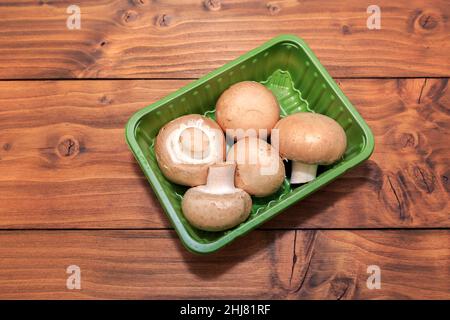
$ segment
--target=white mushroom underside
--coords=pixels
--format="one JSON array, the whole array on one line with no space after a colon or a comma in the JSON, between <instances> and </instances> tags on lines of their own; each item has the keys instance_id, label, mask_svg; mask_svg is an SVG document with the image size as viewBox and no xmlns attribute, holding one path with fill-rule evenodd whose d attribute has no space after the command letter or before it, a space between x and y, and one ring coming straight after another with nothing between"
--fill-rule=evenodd
<instances>
[{"instance_id":1,"label":"white mushroom underside","mask_svg":"<svg viewBox=\"0 0 450 320\"><path fill-rule=\"evenodd\" d=\"M215 130L205 125L202 119L195 121L191 121L186 124L183 124L170 134L166 142L166 148L170 157L174 163L193 164L204 164L213 162L217 159L220 152L223 152L221 148L221 144L218 142L220 138ZM189 128L194 128L199 129L194 131L194 135L191 142L194 148L192 154L184 152L180 140L182 133ZM209 150L203 150L203 147L201 143L196 143L202 141L201 135L205 135L207 138L208 143L207 143ZM196 136L198 133L200 137Z\"/></svg>"}]
</instances>

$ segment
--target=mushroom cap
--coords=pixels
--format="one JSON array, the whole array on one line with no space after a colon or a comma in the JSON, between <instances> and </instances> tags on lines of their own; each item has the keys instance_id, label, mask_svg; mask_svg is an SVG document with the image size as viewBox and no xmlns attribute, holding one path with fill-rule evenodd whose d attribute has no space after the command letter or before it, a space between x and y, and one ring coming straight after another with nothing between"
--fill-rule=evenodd
<instances>
[{"instance_id":1,"label":"mushroom cap","mask_svg":"<svg viewBox=\"0 0 450 320\"><path fill-rule=\"evenodd\" d=\"M235 84L225 90L219 98L216 105L216 120L223 130L231 129L235 130L240 129L244 131L251 129L256 130L255 134L260 135L258 130L263 129L267 130L267 135L270 135L270 132L280 118L280 110L278 102L276 98L272 92L264 86L257 82L251 81L244 81ZM236 138L236 133L230 136ZM253 134L244 134L244 136Z\"/></svg>"},{"instance_id":2,"label":"mushroom cap","mask_svg":"<svg viewBox=\"0 0 450 320\"><path fill-rule=\"evenodd\" d=\"M221 231L229 229L245 221L248 217L251 211L252 205L252 201L250 197L245 191L237 188L235 192L224 194L220 194L208 193L203 186L199 186L189 189L185 194L182 201L182 209L184 215L191 225L199 229L207 231Z\"/></svg>"},{"instance_id":3,"label":"mushroom cap","mask_svg":"<svg viewBox=\"0 0 450 320\"><path fill-rule=\"evenodd\" d=\"M156 138L155 147L155 155L160 169L166 178L170 181L181 185L190 186L198 186L206 183L208 168L212 164L224 161L226 144L224 135L217 123L210 119L197 114L191 114L172 120L161 128Z\"/></svg>"},{"instance_id":4,"label":"mushroom cap","mask_svg":"<svg viewBox=\"0 0 450 320\"><path fill-rule=\"evenodd\" d=\"M259 197L267 196L276 192L284 182L285 176L285 169L284 164L277 150L265 141L255 137L245 137L234 144L230 149L227 155L227 161L232 161L236 162L235 185L250 194Z\"/></svg>"},{"instance_id":5,"label":"mushroom cap","mask_svg":"<svg viewBox=\"0 0 450 320\"><path fill-rule=\"evenodd\" d=\"M342 127L333 119L327 116L321 114L305 112L290 115L280 120L275 127L278 131L279 137L279 149L280 155L284 158L295 161L299 161L308 164L318 164L325 165L333 163L343 156L346 149L347 142L346 135Z\"/></svg>"}]
</instances>

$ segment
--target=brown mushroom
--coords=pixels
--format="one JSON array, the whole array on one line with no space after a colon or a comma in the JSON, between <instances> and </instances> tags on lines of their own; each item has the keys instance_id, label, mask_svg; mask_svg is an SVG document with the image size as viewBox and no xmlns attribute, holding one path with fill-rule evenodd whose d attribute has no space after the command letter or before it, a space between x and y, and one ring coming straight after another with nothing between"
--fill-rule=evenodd
<instances>
[{"instance_id":1,"label":"brown mushroom","mask_svg":"<svg viewBox=\"0 0 450 320\"><path fill-rule=\"evenodd\" d=\"M229 137L236 138L241 138L245 136L256 136L260 137L270 135L270 132L280 118L280 108L277 100L273 93L264 86L257 82L249 81L244 81L235 84L225 90L219 98L216 105L216 120Z\"/></svg>"},{"instance_id":2,"label":"brown mushroom","mask_svg":"<svg viewBox=\"0 0 450 320\"><path fill-rule=\"evenodd\" d=\"M237 164L235 179L235 183L237 187L242 189L252 195L259 197L267 196L274 193L279 189L283 182L285 177L285 168L277 150L265 141L254 137L245 137L234 144L227 153L227 161L235 161Z\"/></svg>"},{"instance_id":3,"label":"brown mushroom","mask_svg":"<svg viewBox=\"0 0 450 320\"><path fill-rule=\"evenodd\" d=\"M182 185L189 186L195 186L205 184L207 176L208 168L211 164L223 162L225 155L226 144L224 135L217 123L210 119L200 115L194 114L190 114L173 120L161 128L157 136L155 144L155 152L157 161L160 168L165 177L172 182Z\"/></svg>"},{"instance_id":4,"label":"brown mushroom","mask_svg":"<svg viewBox=\"0 0 450 320\"><path fill-rule=\"evenodd\" d=\"M234 227L247 219L250 213L252 205L251 197L244 191L234 186L235 163L224 163L210 166L206 185L199 186L189 189L185 194L182 201L182 210L184 215L191 225L199 229L207 231L222 231Z\"/></svg>"},{"instance_id":5,"label":"brown mushroom","mask_svg":"<svg viewBox=\"0 0 450 320\"><path fill-rule=\"evenodd\" d=\"M280 120L274 128L278 129L279 141L279 152L282 157L293 161L292 166L291 183L305 183L312 180L316 177L318 165L328 165L333 163L342 157L346 149L347 142L346 135L342 127L333 119L321 114L304 112L293 114Z\"/></svg>"}]
</instances>

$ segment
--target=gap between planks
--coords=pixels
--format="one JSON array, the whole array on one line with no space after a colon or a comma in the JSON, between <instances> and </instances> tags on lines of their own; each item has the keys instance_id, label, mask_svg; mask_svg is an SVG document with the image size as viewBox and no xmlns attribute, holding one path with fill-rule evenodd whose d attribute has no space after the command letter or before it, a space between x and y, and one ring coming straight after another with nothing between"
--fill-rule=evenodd
<instances>
[{"instance_id":1,"label":"gap between planks","mask_svg":"<svg viewBox=\"0 0 450 320\"><path fill-rule=\"evenodd\" d=\"M19 79L12 78L0 79L0 82L35 82L58 81L62 81L66 82L73 81L182 81L184 80L189 81L193 81L198 80L201 78L189 77L170 77L166 78L162 77L138 77L136 78L17 78ZM368 80L372 79L377 80L384 80L382 79L391 80L400 79L405 80L412 79L446 79L450 78L450 74L447 76L382 76L384 77L377 76L373 76L337 77L333 77L334 80L359 80L357 79ZM205 76L210 73L203 75Z\"/></svg>"},{"instance_id":2,"label":"gap between planks","mask_svg":"<svg viewBox=\"0 0 450 320\"><path fill-rule=\"evenodd\" d=\"M254 229L253 231L271 232L284 231L435 231L450 230L450 228L446 227L416 227L402 228L390 227L382 228L384 227L376 228L325 228L262 228ZM76 232L81 231L151 231L176 231L172 228L13 228L1 229L0 227L0 232L18 232L22 231L31 232L38 232L42 231L49 232L61 232L72 231Z\"/></svg>"}]
</instances>

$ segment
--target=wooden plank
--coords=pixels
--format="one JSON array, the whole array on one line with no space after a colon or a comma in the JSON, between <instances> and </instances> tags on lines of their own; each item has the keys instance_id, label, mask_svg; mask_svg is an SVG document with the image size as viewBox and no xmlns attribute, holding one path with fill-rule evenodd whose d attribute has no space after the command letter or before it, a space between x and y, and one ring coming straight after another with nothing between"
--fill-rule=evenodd
<instances>
[{"instance_id":1,"label":"wooden plank","mask_svg":"<svg viewBox=\"0 0 450 320\"><path fill-rule=\"evenodd\" d=\"M124 137L124 127L128 118L137 110L187 83L182 81L5 81L0 84L0 228L166 228L170 225L127 146ZM449 214L449 169L450 153L447 138L450 133L449 98L446 79L382 80L347 80L338 82L373 130L376 143L375 152L369 160L318 192L299 203L266 224L263 228L335 228L450 227Z\"/></svg>"},{"instance_id":2,"label":"wooden plank","mask_svg":"<svg viewBox=\"0 0 450 320\"><path fill-rule=\"evenodd\" d=\"M91 231L18 231L0 232L0 298L9 299L148 298L165 298L300 299L389 299L396 298L449 299L450 231L299 231L255 231L223 250L207 256L198 256L185 251L173 231ZM81 290L66 290L66 268L71 265L79 266L81 273ZM377 265L381 271L381 289L367 289L366 282L369 276L366 269L371 265Z\"/></svg>"},{"instance_id":3,"label":"wooden plank","mask_svg":"<svg viewBox=\"0 0 450 320\"><path fill-rule=\"evenodd\" d=\"M415 79L409 80L342 80L339 84L369 125L375 137L375 150L370 159L317 193L290 209L278 219L274 219L267 227L307 226L312 228L331 227L339 228L378 227L449 227L450 198L449 177L450 146L447 141L450 133L450 96L447 79Z\"/></svg>"},{"instance_id":4,"label":"wooden plank","mask_svg":"<svg viewBox=\"0 0 450 320\"><path fill-rule=\"evenodd\" d=\"M212 1L191 0L179 2L170 0L160 1L138 0L128 1L87 0L80 3L81 15L81 30L69 30L65 24L69 14L65 11L74 1L39 1L18 0L2 2L0 12L0 79L35 78L128 78L157 77L170 78L199 77L279 34L296 34L306 40L332 75L336 77L391 77L450 76L450 29L449 25L450 7L447 0L404 0L400 1L380 0L376 2L381 9L381 30L369 30L366 24L368 3L355 0L346 2L338 1L292 0L267 2L254 0ZM220 4L215 6L208 3Z\"/></svg>"},{"instance_id":5,"label":"wooden plank","mask_svg":"<svg viewBox=\"0 0 450 320\"><path fill-rule=\"evenodd\" d=\"M0 223L3 227L20 228L51 228L55 227L72 228L133 227L169 226L160 207L140 169L129 150L124 139L124 127L127 120L134 112L151 102L158 100L185 82L103 81L78 82L47 81L43 82L0 82L0 109L0 181ZM70 147L67 141L74 141L77 145Z\"/></svg>"}]
</instances>

